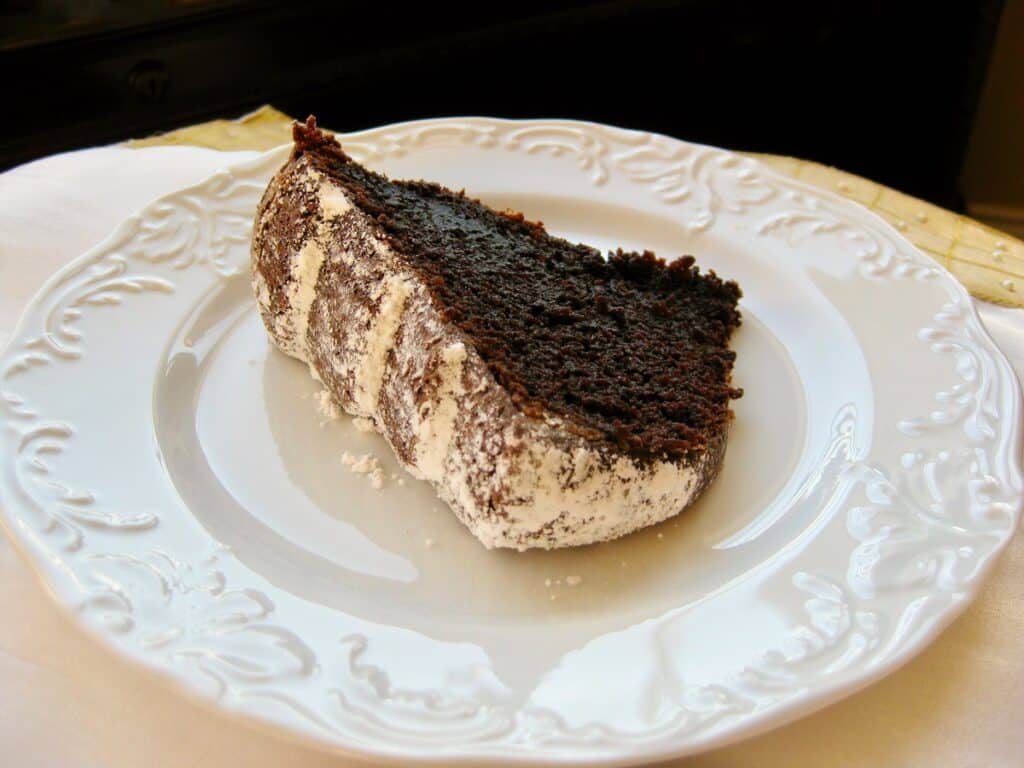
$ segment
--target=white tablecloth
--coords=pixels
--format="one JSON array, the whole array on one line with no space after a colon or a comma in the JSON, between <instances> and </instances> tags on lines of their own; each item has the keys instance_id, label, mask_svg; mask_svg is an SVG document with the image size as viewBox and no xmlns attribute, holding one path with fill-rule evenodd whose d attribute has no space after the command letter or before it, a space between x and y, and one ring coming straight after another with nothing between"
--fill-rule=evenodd
<instances>
[{"instance_id":1,"label":"white tablecloth","mask_svg":"<svg viewBox=\"0 0 1024 768\"><path fill-rule=\"evenodd\" d=\"M84 635L52 605L34 575L0 535L0 767L161 768L214 765L253 768L351 766L352 761L317 752L232 721L176 695L147 673L125 664ZM900 671L867 690L804 720L739 744L678 763L703 768L861 766L944 766L998 768L1024 765L1024 537L1018 535L991 574L980 598L928 649ZM0 175L0 348L5 344L24 305L49 275L105 236L122 219L157 196L198 180L218 167L251 154L171 147L142 149L102 148L52 157ZM982 306L983 319L1019 373L1024 372L1024 311Z\"/></svg>"}]
</instances>

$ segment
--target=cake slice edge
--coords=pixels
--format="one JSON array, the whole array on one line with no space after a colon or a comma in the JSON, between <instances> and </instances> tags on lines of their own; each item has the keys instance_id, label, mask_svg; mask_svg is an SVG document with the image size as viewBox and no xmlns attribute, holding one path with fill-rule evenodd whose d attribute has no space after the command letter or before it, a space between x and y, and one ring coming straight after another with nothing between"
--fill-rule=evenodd
<instances>
[{"instance_id":1,"label":"cake slice edge","mask_svg":"<svg viewBox=\"0 0 1024 768\"><path fill-rule=\"evenodd\" d=\"M253 283L261 315L270 336L282 351L304 362L345 412L371 420L408 472L428 482L485 547L554 548L608 541L682 512L715 477L725 451L728 428L713 436L697 454L678 458L642 459L584 438L555 413L529 418L517 407L459 328L445 320L428 286L343 188L309 162L316 152L341 152L338 142L309 123L296 129L301 146L271 181L258 208L252 245Z\"/></svg>"}]
</instances>

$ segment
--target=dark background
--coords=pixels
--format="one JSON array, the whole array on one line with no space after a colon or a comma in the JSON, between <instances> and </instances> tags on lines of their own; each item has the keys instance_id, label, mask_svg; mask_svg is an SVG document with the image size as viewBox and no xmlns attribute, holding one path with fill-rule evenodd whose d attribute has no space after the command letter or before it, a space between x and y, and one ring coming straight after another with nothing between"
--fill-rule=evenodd
<instances>
[{"instance_id":1,"label":"dark background","mask_svg":"<svg viewBox=\"0 0 1024 768\"><path fill-rule=\"evenodd\" d=\"M58 151L141 136L214 117L234 116L266 102L296 116L315 112L323 125L342 131L420 117L477 114L511 117L572 117L605 122L733 148L793 155L838 166L951 208L962 209L961 169L1003 0L947 3L714 0L476 3L470 11L433 3L199 0L0 0L0 85L6 117L0 121L0 169Z\"/></svg>"}]
</instances>

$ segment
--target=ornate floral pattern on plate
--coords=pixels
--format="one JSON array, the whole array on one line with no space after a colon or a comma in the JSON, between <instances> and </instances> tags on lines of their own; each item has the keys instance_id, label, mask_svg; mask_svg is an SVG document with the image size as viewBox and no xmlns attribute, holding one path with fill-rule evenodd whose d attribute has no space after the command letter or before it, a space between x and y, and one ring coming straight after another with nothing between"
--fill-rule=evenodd
<instances>
[{"instance_id":1,"label":"ornate floral pattern on plate","mask_svg":"<svg viewBox=\"0 0 1024 768\"><path fill-rule=\"evenodd\" d=\"M248 242L254 205L287 150L276 150L152 203L52 279L33 302L0 362L0 495L4 523L57 598L110 647L229 710L336 748L399 760L618 763L689 754L799 716L858 689L909 659L963 609L1017 524L1021 502L1019 389L1010 368L983 330L964 289L884 222L851 202L808 187L727 151L593 124L468 118L387 126L344 138L354 157L394 175L435 179L546 221L553 230L597 244L695 253L700 263L739 280L745 291L737 379L744 386L724 472L704 501L677 520L613 543L576 551L516 554L483 551L421 484L394 475L380 492L341 464L342 451L374 452L389 474L397 472L383 444L342 419L323 424L307 372L267 347L247 285Z\"/></svg>"}]
</instances>

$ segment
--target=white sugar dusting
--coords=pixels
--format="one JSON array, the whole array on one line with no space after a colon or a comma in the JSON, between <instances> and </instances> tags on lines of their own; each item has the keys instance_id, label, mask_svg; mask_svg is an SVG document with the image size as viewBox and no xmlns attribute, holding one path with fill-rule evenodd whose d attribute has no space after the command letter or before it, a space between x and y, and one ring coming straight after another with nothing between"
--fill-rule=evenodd
<instances>
[{"instance_id":1,"label":"white sugar dusting","mask_svg":"<svg viewBox=\"0 0 1024 768\"><path fill-rule=\"evenodd\" d=\"M429 479L443 476L445 464L448 459L459 409L458 398L464 392L462 384L463 368L467 358L467 349L461 341L445 347L441 353L442 364L438 370L440 381L435 399L420 406L420 421L415 429L416 443L416 467Z\"/></svg>"},{"instance_id":2,"label":"white sugar dusting","mask_svg":"<svg viewBox=\"0 0 1024 768\"><path fill-rule=\"evenodd\" d=\"M292 310L283 316L286 322L290 321L293 338L291 351L303 361L309 360L307 335L310 313L316 295L315 291L320 269L325 258L325 253L318 240L310 239L301 248L292 263L292 279L289 285L289 304Z\"/></svg>"},{"instance_id":3,"label":"white sugar dusting","mask_svg":"<svg viewBox=\"0 0 1024 768\"><path fill-rule=\"evenodd\" d=\"M377 407L379 395L383 382L387 357L393 346L395 337L401 322L406 303L414 288L411 282L403 277L392 275L386 279L379 309L367 334L365 354L356 373L353 399L359 410L365 414L373 414Z\"/></svg>"},{"instance_id":4,"label":"white sugar dusting","mask_svg":"<svg viewBox=\"0 0 1024 768\"><path fill-rule=\"evenodd\" d=\"M351 209L351 205L347 198L342 191L331 184L325 182L320 184L318 196L322 212L327 219L335 219L341 217Z\"/></svg>"}]
</instances>

